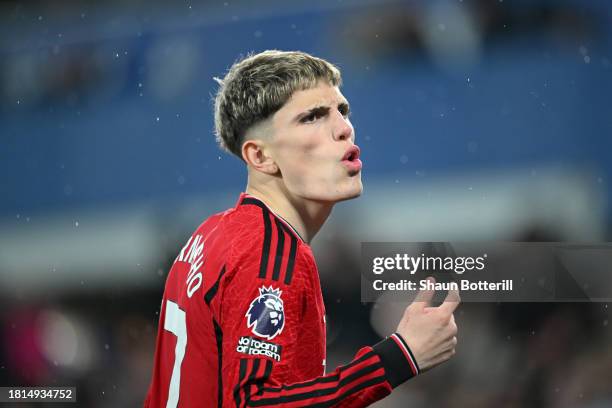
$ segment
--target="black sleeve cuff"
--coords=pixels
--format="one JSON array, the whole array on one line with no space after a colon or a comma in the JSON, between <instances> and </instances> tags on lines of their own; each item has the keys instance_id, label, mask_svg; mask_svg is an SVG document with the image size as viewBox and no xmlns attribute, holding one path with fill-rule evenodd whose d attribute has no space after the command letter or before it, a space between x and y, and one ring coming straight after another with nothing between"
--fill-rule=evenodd
<instances>
[{"instance_id":1,"label":"black sleeve cuff","mask_svg":"<svg viewBox=\"0 0 612 408\"><path fill-rule=\"evenodd\" d=\"M401 336L396 332L384 340L374 345L373 349L379 356L385 371L388 382L394 388L411 378L419 374L419 369L416 360L408 346Z\"/></svg>"}]
</instances>

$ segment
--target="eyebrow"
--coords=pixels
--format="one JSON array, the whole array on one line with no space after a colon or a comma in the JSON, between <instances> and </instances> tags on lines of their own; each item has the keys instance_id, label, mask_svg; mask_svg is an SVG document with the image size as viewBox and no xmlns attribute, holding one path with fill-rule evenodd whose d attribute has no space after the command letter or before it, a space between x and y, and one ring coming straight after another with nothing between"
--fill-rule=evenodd
<instances>
[{"instance_id":1,"label":"eyebrow","mask_svg":"<svg viewBox=\"0 0 612 408\"><path fill-rule=\"evenodd\" d=\"M300 113L295 117L294 121L298 122L302 119L312 114L317 114L321 115L329 113L330 107L327 105L319 105ZM337 105L339 110L345 110L348 114L350 111L350 106L348 102L342 102Z\"/></svg>"}]
</instances>

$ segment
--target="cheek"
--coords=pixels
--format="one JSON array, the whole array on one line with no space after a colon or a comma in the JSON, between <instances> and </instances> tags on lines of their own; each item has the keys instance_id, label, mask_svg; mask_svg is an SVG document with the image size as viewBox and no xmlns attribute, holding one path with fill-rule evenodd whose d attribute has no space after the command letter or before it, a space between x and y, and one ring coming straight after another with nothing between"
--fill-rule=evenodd
<instances>
[{"instance_id":1,"label":"cheek","mask_svg":"<svg viewBox=\"0 0 612 408\"><path fill-rule=\"evenodd\" d=\"M292 149L294 157L301 157L304 159L314 159L317 155L318 148L320 144L319 144L314 141L308 141L310 142L305 142L294 145L290 147Z\"/></svg>"},{"instance_id":2,"label":"cheek","mask_svg":"<svg viewBox=\"0 0 612 408\"><path fill-rule=\"evenodd\" d=\"M315 140L298 143L285 143L280 145L278 150L280 154L279 163L287 171L295 172L299 168L301 172L305 167L311 167L316 164L320 165L325 159L325 152L322 148L322 145ZM302 140L308 140L309 138L305 135L300 135Z\"/></svg>"}]
</instances>

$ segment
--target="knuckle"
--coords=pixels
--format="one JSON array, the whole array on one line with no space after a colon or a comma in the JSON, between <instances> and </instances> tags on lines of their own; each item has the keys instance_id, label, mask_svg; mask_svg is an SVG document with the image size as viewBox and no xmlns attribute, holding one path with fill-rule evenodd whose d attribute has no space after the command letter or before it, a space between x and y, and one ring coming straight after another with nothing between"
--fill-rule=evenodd
<instances>
[{"instance_id":1,"label":"knuckle","mask_svg":"<svg viewBox=\"0 0 612 408\"><path fill-rule=\"evenodd\" d=\"M450 323L450 316L445 314L440 314L438 318L439 319L439 323L446 326L447 325Z\"/></svg>"}]
</instances>

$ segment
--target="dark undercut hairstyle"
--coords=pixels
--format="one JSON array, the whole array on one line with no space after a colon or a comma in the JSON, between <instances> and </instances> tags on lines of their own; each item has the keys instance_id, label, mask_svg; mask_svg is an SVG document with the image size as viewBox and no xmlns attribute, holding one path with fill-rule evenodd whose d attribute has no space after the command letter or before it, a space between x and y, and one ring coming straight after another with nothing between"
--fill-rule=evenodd
<instances>
[{"instance_id":1,"label":"dark undercut hairstyle","mask_svg":"<svg viewBox=\"0 0 612 408\"><path fill-rule=\"evenodd\" d=\"M294 92L314 88L320 80L332 86L341 86L342 81L339 69L334 65L323 59L298 51L268 50L257 54L250 54L233 64L223 79L215 78L220 85L215 98L215 135L221 147L242 159L241 151L246 132L251 128L272 116L290 99Z\"/></svg>"}]
</instances>

